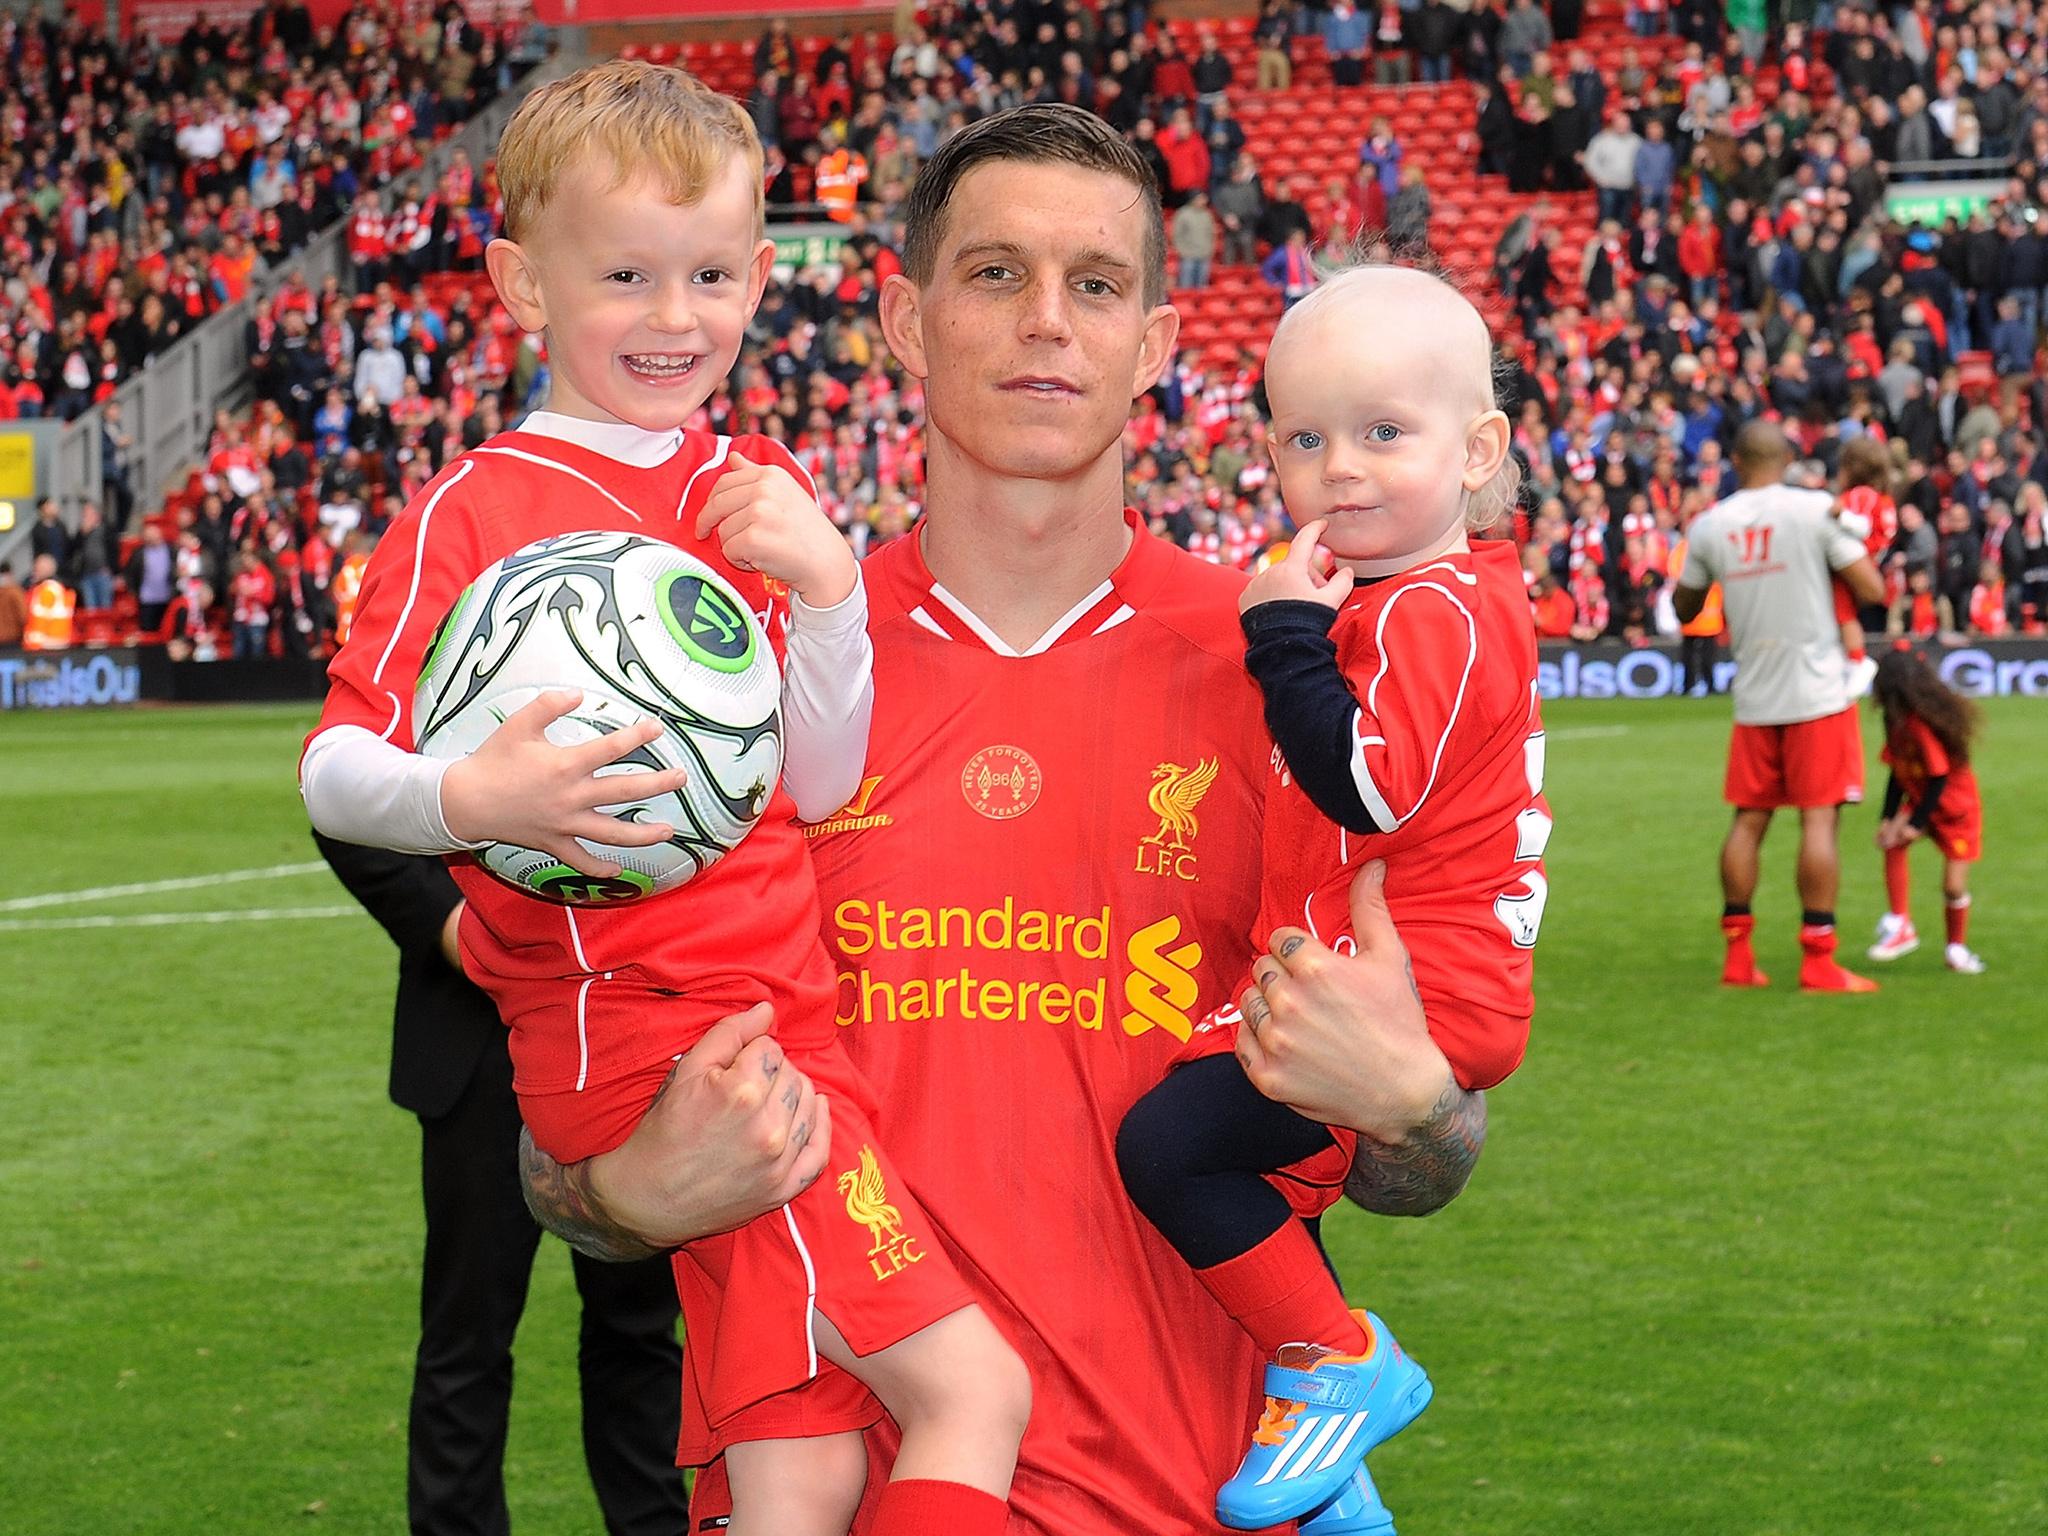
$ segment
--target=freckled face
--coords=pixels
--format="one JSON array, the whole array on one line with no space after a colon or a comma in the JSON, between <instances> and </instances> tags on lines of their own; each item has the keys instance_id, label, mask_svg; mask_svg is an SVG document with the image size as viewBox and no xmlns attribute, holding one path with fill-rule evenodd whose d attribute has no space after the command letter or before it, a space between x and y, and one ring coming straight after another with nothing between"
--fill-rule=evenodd
<instances>
[{"instance_id":1,"label":"freckled face","mask_svg":"<svg viewBox=\"0 0 2048 1536\"><path fill-rule=\"evenodd\" d=\"M614 188L606 169L587 164L569 177L537 221L540 226L523 245L535 275L539 316L546 328L551 374L550 409L591 420L628 422L658 432L685 424L731 370L765 283L774 247L755 237L752 189L745 161L734 159L725 167L698 202L679 206L648 176L634 176Z\"/></svg>"},{"instance_id":2,"label":"freckled face","mask_svg":"<svg viewBox=\"0 0 2048 1536\"><path fill-rule=\"evenodd\" d=\"M1067 164L1000 161L979 166L962 177L945 206L945 228L928 285L902 292L889 339L906 367L925 379L930 430L991 473L1032 479L1070 479L1117 451L1133 399L1156 382L1179 330L1176 312L1144 302L1144 263L1147 209L1133 185L1117 176Z\"/></svg>"}]
</instances>

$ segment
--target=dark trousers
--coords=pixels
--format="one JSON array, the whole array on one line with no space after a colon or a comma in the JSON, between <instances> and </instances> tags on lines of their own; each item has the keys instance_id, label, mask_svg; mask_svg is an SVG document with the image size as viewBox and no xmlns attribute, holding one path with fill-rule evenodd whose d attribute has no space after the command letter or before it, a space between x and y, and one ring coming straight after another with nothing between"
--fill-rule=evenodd
<instances>
[{"instance_id":1,"label":"dark trousers","mask_svg":"<svg viewBox=\"0 0 2048 1536\"><path fill-rule=\"evenodd\" d=\"M541 1234L524 1205L517 1174L519 1120L507 1051L494 1041L461 1099L446 1116L421 1122L426 1237L421 1296L421 1332L410 1412L408 1512L414 1536L504 1536L510 1529L501 1471L514 1373L512 1348ZM590 1474L610 1536L679 1536L688 1526L682 1475L674 1464L679 1428L681 1378L674 1281L666 1258L615 1266L573 1255L582 1312L579 1346L583 1443Z\"/></svg>"},{"instance_id":2,"label":"dark trousers","mask_svg":"<svg viewBox=\"0 0 2048 1536\"><path fill-rule=\"evenodd\" d=\"M1176 1069L1142 1097L1124 1117L1115 1143L1119 1169L1131 1200L1193 1269L1210 1268L1247 1253L1281 1229L1294 1214L1289 1201L1267 1178L1332 1147L1330 1128L1262 1095L1250 1082L1234 1054L1205 1057Z\"/></svg>"},{"instance_id":3,"label":"dark trousers","mask_svg":"<svg viewBox=\"0 0 2048 1536\"><path fill-rule=\"evenodd\" d=\"M1711 635L1688 635L1681 638L1682 679L1681 690L1690 695L1696 686L1703 683L1709 693L1717 693L1714 671L1719 652L1719 638Z\"/></svg>"}]
</instances>

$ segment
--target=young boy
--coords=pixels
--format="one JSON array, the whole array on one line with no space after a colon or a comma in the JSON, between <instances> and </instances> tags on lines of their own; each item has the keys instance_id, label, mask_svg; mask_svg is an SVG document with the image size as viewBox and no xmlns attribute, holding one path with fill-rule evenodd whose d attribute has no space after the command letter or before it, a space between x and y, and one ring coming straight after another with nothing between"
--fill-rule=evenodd
<instances>
[{"instance_id":1,"label":"young boy","mask_svg":"<svg viewBox=\"0 0 2048 1536\"><path fill-rule=\"evenodd\" d=\"M1277 745L1267 799L1260 939L1282 925L1300 926L1339 951L1349 946L1348 890L1367 861L1383 860L1387 901L1407 944L1432 1035L1466 1089L1495 1085L1520 1062L1532 1013L1531 958L1547 890L1540 860L1549 835L1532 621L1512 543L1467 541L1501 511L1510 426L1493 399L1490 340L1480 315L1451 286L1420 270L1364 266L1329 281L1282 319L1268 361L1273 454L1289 513L1302 527L1286 558L1250 582L1239 602L1251 668ZM1426 1406L1431 1384L1374 1315L1349 1310L1305 1217L1321 1214L1342 1187L1356 1138L1263 1097L1231 1051L1237 1032L1261 1027L1263 993L1241 1019L1230 1009L1203 1023L1182 1065L1134 1107L1119 1132L1119 1160L1133 1199L1276 1362L1267 1374L1267 1408L1243 1467L1218 1495L1219 1518L1235 1528L1257 1528L1306 1515L1303 1532L1392 1530L1361 1460ZM1270 958L1253 968L1259 988L1287 986ZM1318 568L1322 546L1336 558L1328 576Z\"/></svg>"},{"instance_id":2,"label":"young boy","mask_svg":"<svg viewBox=\"0 0 2048 1536\"><path fill-rule=\"evenodd\" d=\"M498 152L508 234L486 253L500 297L525 331L544 334L553 374L549 407L459 459L427 486L377 549L300 774L311 817L330 836L409 851L455 853L497 840L550 850L586 874L613 873L576 839L657 843L670 828L625 829L593 812L616 795L593 771L654 736L654 721L578 749L551 746L542 732L576 697L554 692L515 714L470 758L444 766L411 754L409 707L418 666L441 616L483 567L538 538L575 529L619 529L668 539L711 563L760 615L785 668L786 765L783 784L748 840L674 897L611 908L556 907L507 890L461 857L453 870L467 900L459 931L465 970L491 993L510 1029L516 1091L538 1146L567 1163L619 1144L655 1096L672 1064L716 1019L768 1001L784 1052L833 1100L836 1179L821 1179L781 1211L679 1250L673 1262L687 1330L682 1460L727 1458L738 1533L844 1533L861 1498L867 1455L858 1433L805 1439L815 1406L888 1408L904 1437L876 1522L883 1532L999 1533L1030 1392L1026 1371L955 1275L927 1218L878 1149L868 1091L838 1045L814 879L795 818L829 815L855 788L865 756L871 662L858 569L788 453L765 438L719 439L686 427L733 365L774 255L762 234L761 151L742 109L673 69L615 60L540 89L513 116Z\"/></svg>"}]
</instances>

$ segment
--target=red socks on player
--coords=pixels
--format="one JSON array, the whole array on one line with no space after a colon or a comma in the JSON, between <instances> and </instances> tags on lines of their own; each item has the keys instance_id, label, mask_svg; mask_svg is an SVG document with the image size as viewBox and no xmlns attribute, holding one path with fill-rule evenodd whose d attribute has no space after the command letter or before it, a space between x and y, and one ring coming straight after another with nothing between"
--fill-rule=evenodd
<instances>
[{"instance_id":1,"label":"red socks on player","mask_svg":"<svg viewBox=\"0 0 2048 1536\"><path fill-rule=\"evenodd\" d=\"M1010 1519L1008 1501L964 1484L924 1479L907 1479L888 1483L877 1502L872 1527L877 1536L1002 1536Z\"/></svg>"},{"instance_id":2,"label":"red socks on player","mask_svg":"<svg viewBox=\"0 0 2048 1536\"><path fill-rule=\"evenodd\" d=\"M1836 934L1832 921L1824 924L1808 921L1800 929L1800 942L1803 953L1800 972L1801 990L1849 993L1867 993L1879 990L1877 982L1847 971L1835 960Z\"/></svg>"},{"instance_id":3,"label":"red socks on player","mask_svg":"<svg viewBox=\"0 0 2048 1536\"><path fill-rule=\"evenodd\" d=\"M1195 1272L1196 1277L1249 1334L1269 1359L1290 1343L1319 1343L1344 1354L1363 1355L1370 1342L1356 1317L1349 1310L1319 1246L1304 1224L1290 1217L1274 1234L1244 1254Z\"/></svg>"},{"instance_id":4,"label":"red socks on player","mask_svg":"<svg viewBox=\"0 0 2048 1536\"><path fill-rule=\"evenodd\" d=\"M1910 888L1910 875L1908 850L1902 846L1885 849L1884 855L1884 877L1889 911L1903 918L1909 914Z\"/></svg>"},{"instance_id":5,"label":"red socks on player","mask_svg":"<svg viewBox=\"0 0 2048 1536\"><path fill-rule=\"evenodd\" d=\"M1725 912L1721 922L1722 931L1728 946L1722 979L1723 986L1760 987L1768 986L1769 978L1757 965L1752 946L1754 919L1751 913L1744 911L1737 913Z\"/></svg>"},{"instance_id":6,"label":"red socks on player","mask_svg":"<svg viewBox=\"0 0 2048 1536\"><path fill-rule=\"evenodd\" d=\"M1971 896L1966 892L1960 896L1948 899L1945 908L1947 944L1955 945L1965 945L1971 902Z\"/></svg>"},{"instance_id":7,"label":"red socks on player","mask_svg":"<svg viewBox=\"0 0 2048 1536\"><path fill-rule=\"evenodd\" d=\"M1836 933L1831 913L1808 913L1799 934L1803 953L1800 971L1800 985L1803 990L1854 993L1878 991L1878 983L1845 970L1835 959ZM1720 924L1728 946L1722 981L1725 986L1758 987L1768 986L1768 978L1757 966L1752 945L1754 918L1748 910L1725 910Z\"/></svg>"}]
</instances>

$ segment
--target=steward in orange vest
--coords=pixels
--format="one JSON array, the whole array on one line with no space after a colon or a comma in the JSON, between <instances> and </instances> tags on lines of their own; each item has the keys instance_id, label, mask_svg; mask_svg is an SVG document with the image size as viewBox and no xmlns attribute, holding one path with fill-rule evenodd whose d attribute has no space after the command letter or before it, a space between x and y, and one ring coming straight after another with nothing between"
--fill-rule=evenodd
<instances>
[{"instance_id":1,"label":"steward in orange vest","mask_svg":"<svg viewBox=\"0 0 2048 1536\"><path fill-rule=\"evenodd\" d=\"M44 555L36 560L33 574L35 579L29 593L29 614L22 641L24 648L31 650L63 650L72 644L75 601L74 593L55 577L56 565L50 556Z\"/></svg>"},{"instance_id":2,"label":"steward in orange vest","mask_svg":"<svg viewBox=\"0 0 2048 1536\"><path fill-rule=\"evenodd\" d=\"M818 162L815 182L818 199L825 207L828 217L842 223L852 221L861 187L868 178L869 169L864 156L839 144L836 131L827 129L823 137L828 149Z\"/></svg>"}]
</instances>

